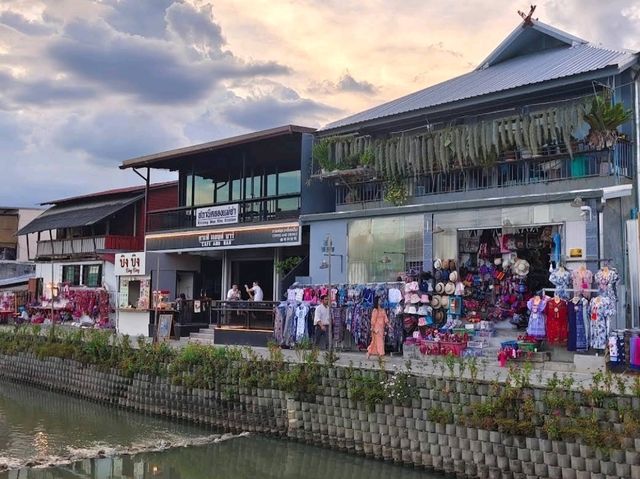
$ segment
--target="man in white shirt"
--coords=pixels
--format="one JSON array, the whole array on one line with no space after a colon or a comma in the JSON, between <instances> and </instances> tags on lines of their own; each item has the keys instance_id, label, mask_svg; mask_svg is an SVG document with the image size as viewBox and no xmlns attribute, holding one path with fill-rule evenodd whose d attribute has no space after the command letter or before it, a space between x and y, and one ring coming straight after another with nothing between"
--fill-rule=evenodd
<instances>
[{"instance_id":1,"label":"man in white shirt","mask_svg":"<svg viewBox=\"0 0 640 479\"><path fill-rule=\"evenodd\" d=\"M321 295L321 304L317 306L314 315L315 337L315 343L320 349L328 349L328 333L330 321L330 317L329 300L328 295Z\"/></svg>"},{"instance_id":2,"label":"man in white shirt","mask_svg":"<svg viewBox=\"0 0 640 479\"><path fill-rule=\"evenodd\" d=\"M228 291L227 296L227 300L231 301L232 300L237 300L241 299L241 295L237 284L233 284L231 289Z\"/></svg>"},{"instance_id":3,"label":"man in white shirt","mask_svg":"<svg viewBox=\"0 0 640 479\"><path fill-rule=\"evenodd\" d=\"M245 284L245 288L247 292L250 296L250 300L257 301L263 301L264 297L264 295L263 291L259 285L258 281L254 281L253 284L252 288L248 288L247 284L246 286Z\"/></svg>"}]
</instances>

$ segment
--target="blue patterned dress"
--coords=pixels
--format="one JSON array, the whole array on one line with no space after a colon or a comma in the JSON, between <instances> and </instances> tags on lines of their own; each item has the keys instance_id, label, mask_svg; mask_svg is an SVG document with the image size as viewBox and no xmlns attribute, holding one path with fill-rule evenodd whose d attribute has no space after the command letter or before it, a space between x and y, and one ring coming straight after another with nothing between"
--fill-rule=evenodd
<instances>
[{"instance_id":1,"label":"blue patterned dress","mask_svg":"<svg viewBox=\"0 0 640 479\"><path fill-rule=\"evenodd\" d=\"M527 304L530 314L527 331L528 335L538 338L546 338L546 317L544 312L548 302L549 298L545 296L540 299L539 303L535 303L535 298L530 299Z\"/></svg>"},{"instance_id":2,"label":"blue patterned dress","mask_svg":"<svg viewBox=\"0 0 640 479\"><path fill-rule=\"evenodd\" d=\"M610 322L615 313L615 303L606 296L599 296L592 299L590 303L591 330L590 339L590 347L594 349L605 349L607 341Z\"/></svg>"},{"instance_id":3,"label":"blue patterned dress","mask_svg":"<svg viewBox=\"0 0 640 479\"><path fill-rule=\"evenodd\" d=\"M552 271L549 277L549 281L556 287L556 295L563 299L568 300L570 296L567 290L571 286L572 282L572 277L571 272L562 267L556 269Z\"/></svg>"}]
</instances>

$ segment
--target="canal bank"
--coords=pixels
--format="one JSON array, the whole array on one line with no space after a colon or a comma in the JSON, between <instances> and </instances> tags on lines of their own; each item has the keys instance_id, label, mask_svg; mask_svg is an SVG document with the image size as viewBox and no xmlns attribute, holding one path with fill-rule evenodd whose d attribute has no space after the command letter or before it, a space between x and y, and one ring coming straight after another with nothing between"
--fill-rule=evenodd
<instances>
[{"instance_id":1,"label":"canal bank","mask_svg":"<svg viewBox=\"0 0 640 479\"><path fill-rule=\"evenodd\" d=\"M250 354L242 358L240 351L191 345L178 352L164 346L149 345L133 352L106 346L96 355L97 338L91 338L74 350L70 342L35 339L40 345L36 350L41 359L28 349L26 336L13 341L14 347L8 355L7 342L1 340L0 374L4 378L148 414L212 426L227 431L249 431L264 435L273 435L365 456L476 478L574 478L640 477L640 417L640 387L616 383L612 375L594 375L592 387L576 389L571 377L556 378L544 387L531 386L531 370L513 370L505 384L479 379L472 363L442 361L442 377L417 376L409 371L376 371L336 366L330 357L323 362L311 351L299 351L299 364L285 363L275 350L267 360ZM82 361L44 355L63 352ZM88 363L102 357L101 366ZM466 371L471 379L460 379Z\"/></svg>"}]
</instances>

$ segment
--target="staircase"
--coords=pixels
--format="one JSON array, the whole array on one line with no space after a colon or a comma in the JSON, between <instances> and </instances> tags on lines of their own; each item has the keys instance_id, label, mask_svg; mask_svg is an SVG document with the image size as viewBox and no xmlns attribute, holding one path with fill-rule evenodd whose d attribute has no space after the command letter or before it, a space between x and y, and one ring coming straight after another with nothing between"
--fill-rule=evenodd
<instances>
[{"instance_id":1,"label":"staircase","mask_svg":"<svg viewBox=\"0 0 640 479\"><path fill-rule=\"evenodd\" d=\"M207 328L202 328L197 332L191 333L189 337L181 338L180 342L194 342L207 345L226 345L249 346L266 347L269 341L274 337L272 331L239 329L219 328L212 325Z\"/></svg>"}]
</instances>

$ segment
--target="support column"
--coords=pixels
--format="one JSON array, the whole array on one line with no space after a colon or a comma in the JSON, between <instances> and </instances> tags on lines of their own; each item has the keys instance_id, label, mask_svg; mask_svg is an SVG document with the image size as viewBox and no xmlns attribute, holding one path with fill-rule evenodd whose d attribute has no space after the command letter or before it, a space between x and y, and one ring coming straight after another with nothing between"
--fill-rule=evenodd
<instances>
[{"instance_id":1,"label":"support column","mask_svg":"<svg viewBox=\"0 0 640 479\"><path fill-rule=\"evenodd\" d=\"M282 297L282 291L280 291L280 282L281 278L279 273L276 268L276 263L280 261L282 256L282 248L273 248L273 296L272 301L279 301Z\"/></svg>"}]
</instances>

